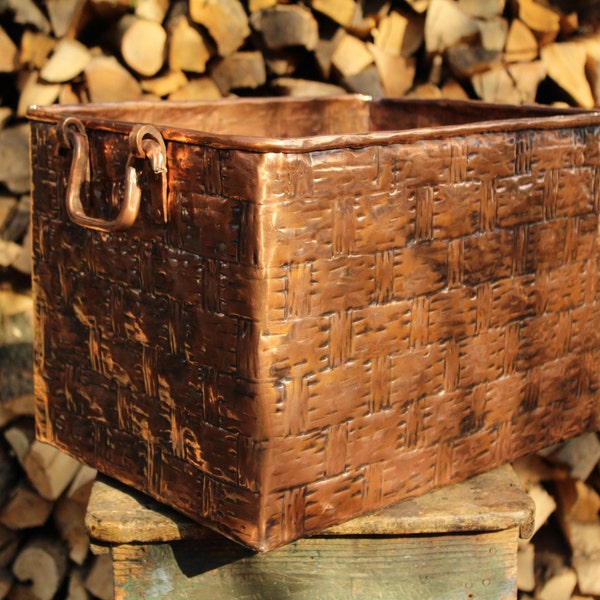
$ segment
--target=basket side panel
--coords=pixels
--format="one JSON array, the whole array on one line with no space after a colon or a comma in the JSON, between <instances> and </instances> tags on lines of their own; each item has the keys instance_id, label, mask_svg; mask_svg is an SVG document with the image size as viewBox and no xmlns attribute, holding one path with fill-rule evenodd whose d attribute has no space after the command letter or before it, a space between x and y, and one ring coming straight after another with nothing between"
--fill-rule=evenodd
<instances>
[{"instance_id":1,"label":"basket side panel","mask_svg":"<svg viewBox=\"0 0 600 600\"><path fill-rule=\"evenodd\" d=\"M39 437L106 473L251 546L262 543L260 480L263 460L255 441L268 435L268 419L263 418L262 362L257 350L255 321L265 321L265 279L261 262L260 208L255 198L259 189L255 155L235 156L221 150L168 145L169 187L173 209L170 222L164 225L158 184L147 171L143 173L142 206L136 223L124 233L106 233L77 226L68 219L64 204L71 155L59 148L54 127L43 123L32 123L34 279L36 302L36 357L37 429ZM91 182L82 194L88 213L112 219L122 195L120 187L127 154L127 139L114 133L89 130ZM244 166L234 173L230 162Z\"/></svg>"}]
</instances>

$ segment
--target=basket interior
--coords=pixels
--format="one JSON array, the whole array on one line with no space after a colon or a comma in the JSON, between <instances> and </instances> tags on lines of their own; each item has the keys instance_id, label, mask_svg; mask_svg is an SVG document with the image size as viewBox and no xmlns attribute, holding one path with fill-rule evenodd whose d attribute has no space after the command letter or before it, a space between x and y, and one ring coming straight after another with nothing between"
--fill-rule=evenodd
<instances>
[{"instance_id":1,"label":"basket interior","mask_svg":"<svg viewBox=\"0 0 600 600\"><path fill-rule=\"evenodd\" d=\"M133 102L51 107L54 114L75 114L83 118L139 123L144 122L180 130L190 130L209 134L284 139L361 134L379 132L442 127L511 119L527 119L581 113L578 109L566 109L542 106L493 105L475 101L436 101L401 99L371 99L366 96L349 96L305 99L289 98L253 98L226 100L215 102Z\"/></svg>"}]
</instances>

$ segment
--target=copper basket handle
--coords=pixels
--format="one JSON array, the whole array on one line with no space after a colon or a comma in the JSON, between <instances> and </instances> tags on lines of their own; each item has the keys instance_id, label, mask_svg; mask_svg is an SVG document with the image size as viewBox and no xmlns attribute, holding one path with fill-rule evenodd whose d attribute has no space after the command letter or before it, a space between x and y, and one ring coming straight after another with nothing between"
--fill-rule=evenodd
<instances>
[{"instance_id":1,"label":"copper basket handle","mask_svg":"<svg viewBox=\"0 0 600 600\"><path fill-rule=\"evenodd\" d=\"M129 154L126 166L126 175L125 194L118 216L112 221L89 216L84 211L81 200L81 186L90 180L89 151L89 144L85 129L81 121L73 116L62 118L58 125L58 133L61 144L73 149L72 160L66 195L66 204L68 215L73 222L84 227L107 232L123 231L132 226L140 212L141 192L136 165L139 158L147 158L151 163L154 173L160 174L164 223L169 221L169 207L167 187L166 145L157 128L147 124L136 124L129 134Z\"/></svg>"}]
</instances>

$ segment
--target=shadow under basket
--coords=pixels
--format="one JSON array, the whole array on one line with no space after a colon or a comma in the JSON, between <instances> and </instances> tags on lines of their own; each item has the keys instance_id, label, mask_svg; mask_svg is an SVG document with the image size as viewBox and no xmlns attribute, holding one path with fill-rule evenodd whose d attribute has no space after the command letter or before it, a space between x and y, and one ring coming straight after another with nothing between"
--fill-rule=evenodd
<instances>
[{"instance_id":1,"label":"shadow under basket","mask_svg":"<svg viewBox=\"0 0 600 600\"><path fill-rule=\"evenodd\" d=\"M375 100L361 95L313 99L236 99L213 102L147 102L30 108L33 192L36 423L39 438L254 550L265 551L398 501L471 476L599 426L600 340L598 225L600 183L599 112L447 101Z\"/></svg>"}]
</instances>

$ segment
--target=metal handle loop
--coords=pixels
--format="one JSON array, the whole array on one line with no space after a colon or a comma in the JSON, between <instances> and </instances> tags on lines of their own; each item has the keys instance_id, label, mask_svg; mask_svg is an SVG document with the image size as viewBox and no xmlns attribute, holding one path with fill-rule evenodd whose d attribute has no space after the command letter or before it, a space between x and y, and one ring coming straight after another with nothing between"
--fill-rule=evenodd
<instances>
[{"instance_id":1,"label":"metal handle loop","mask_svg":"<svg viewBox=\"0 0 600 600\"><path fill-rule=\"evenodd\" d=\"M73 222L84 227L106 232L123 231L132 226L140 211L141 191L136 163L141 158L147 158L150 162L154 172L160 175L163 209L163 218L166 223L169 219L169 205L167 189L166 145L157 128L147 124L139 124L133 127L129 137L129 154L126 166L124 199L117 217L112 221L89 216L85 213L81 200L81 186L90 180L89 153L89 142L83 125L77 117L70 116L62 119L58 124L58 136L61 144L72 149L73 153L66 194L66 204L68 215Z\"/></svg>"}]
</instances>

